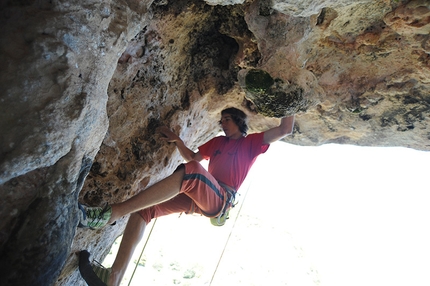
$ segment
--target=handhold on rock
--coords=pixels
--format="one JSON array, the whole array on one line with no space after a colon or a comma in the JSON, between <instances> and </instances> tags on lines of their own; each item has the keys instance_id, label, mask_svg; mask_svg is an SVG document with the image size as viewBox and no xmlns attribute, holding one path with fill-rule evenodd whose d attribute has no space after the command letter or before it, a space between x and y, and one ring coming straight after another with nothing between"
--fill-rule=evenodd
<instances>
[{"instance_id":1,"label":"handhold on rock","mask_svg":"<svg viewBox=\"0 0 430 286\"><path fill-rule=\"evenodd\" d=\"M238 74L240 86L244 89L246 98L254 104L258 112L263 115L269 117L276 117L278 118L292 115L301 112L306 111L310 104L309 100L305 98L303 88L295 84L284 81L280 79L274 79L265 71L257 69L252 69L250 70L243 70Z\"/></svg>"}]
</instances>

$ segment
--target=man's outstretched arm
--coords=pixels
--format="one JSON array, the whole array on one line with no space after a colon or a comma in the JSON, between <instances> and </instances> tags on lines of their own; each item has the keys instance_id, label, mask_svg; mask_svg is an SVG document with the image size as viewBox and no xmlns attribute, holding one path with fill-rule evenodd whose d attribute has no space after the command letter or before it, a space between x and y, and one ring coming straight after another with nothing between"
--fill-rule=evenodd
<instances>
[{"instance_id":1,"label":"man's outstretched arm","mask_svg":"<svg viewBox=\"0 0 430 286\"><path fill-rule=\"evenodd\" d=\"M181 155L187 163L194 160L199 162L203 160L203 158L199 152L195 152L190 149L186 146L181 138L170 130L168 127L163 126L158 129L160 133L165 136L161 138L161 139L170 143L175 143Z\"/></svg>"},{"instance_id":2,"label":"man's outstretched arm","mask_svg":"<svg viewBox=\"0 0 430 286\"><path fill-rule=\"evenodd\" d=\"M272 128L264 132L264 143L269 144L279 140L283 138L288 135L292 134L294 123L295 116L293 115L291 116L282 118L279 126Z\"/></svg>"}]
</instances>

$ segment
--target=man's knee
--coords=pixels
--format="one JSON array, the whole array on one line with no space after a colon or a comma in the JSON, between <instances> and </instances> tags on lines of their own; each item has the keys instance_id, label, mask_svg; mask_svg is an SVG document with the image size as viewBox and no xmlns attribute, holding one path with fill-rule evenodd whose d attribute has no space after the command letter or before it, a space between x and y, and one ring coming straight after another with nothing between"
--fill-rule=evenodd
<instances>
[{"instance_id":1,"label":"man's knee","mask_svg":"<svg viewBox=\"0 0 430 286\"><path fill-rule=\"evenodd\" d=\"M201 164L199 162L195 161L192 161L188 162L184 165L183 163L184 169L185 171L185 168L189 170L193 170L193 172L195 171L202 172L199 170L205 170Z\"/></svg>"},{"instance_id":2,"label":"man's knee","mask_svg":"<svg viewBox=\"0 0 430 286\"><path fill-rule=\"evenodd\" d=\"M141 226L142 224L146 225L146 223L147 223L142 215L139 210L139 212L131 213L128 222L128 224L132 224L137 227L137 226Z\"/></svg>"},{"instance_id":3,"label":"man's knee","mask_svg":"<svg viewBox=\"0 0 430 286\"><path fill-rule=\"evenodd\" d=\"M175 170L173 173L180 173L185 174L185 166L184 164L180 164Z\"/></svg>"},{"instance_id":4,"label":"man's knee","mask_svg":"<svg viewBox=\"0 0 430 286\"><path fill-rule=\"evenodd\" d=\"M155 212L154 207L149 207L151 208L144 209L130 215L130 219L129 220L133 218L135 220L142 223L149 224L154 217L155 215L154 210Z\"/></svg>"}]
</instances>

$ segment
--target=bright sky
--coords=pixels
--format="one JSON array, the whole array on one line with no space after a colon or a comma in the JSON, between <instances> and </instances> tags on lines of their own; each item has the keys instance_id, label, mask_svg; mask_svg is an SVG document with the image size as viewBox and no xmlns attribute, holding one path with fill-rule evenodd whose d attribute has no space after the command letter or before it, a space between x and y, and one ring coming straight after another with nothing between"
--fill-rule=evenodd
<instances>
[{"instance_id":1,"label":"bright sky","mask_svg":"<svg viewBox=\"0 0 430 286\"><path fill-rule=\"evenodd\" d=\"M327 145L320 147L302 147L281 143L274 143L268 151L258 159L241 189L240 204L233 209L230 219L225 226L218 228L209 224L208 218L184 215L179 218L174 215L158 219L144 252L145 267L139 266L131 285L220 285L264 285L379 286L430 285L430 235L429 220L430 216L428 176L427 166L430 161L430 152L422 152L401 148L368 148L340 145ZM144 245L138 247L137 256ZM151 225L147 229L148 236Z\"/></svg>"},{"instance_id":2,"label":"bright sky","mask_svg":"<svg viewBox=\"0 0 430 286\"><path fill-rule=\"evenodd\" d=\"M254 174L261 172L266 179L251 181L252 194L265 189L264 185L268 183L266 190L272 193L271 207L268 211L272 217L282 216L282 222L278 226L289 233L291 239L301 250L305 266L314 271L313 277L318 283L298 281L289 285L363 286L395 285L430 285L430 278L427 273L430 268L430 231L428 219L430 218L428 173L429 152L420 152L403 148L368 148L340 145L327 145L320 147L301 147L279 143L273 145L267 157L261 157Z\"/></svg>"}]
</instances>

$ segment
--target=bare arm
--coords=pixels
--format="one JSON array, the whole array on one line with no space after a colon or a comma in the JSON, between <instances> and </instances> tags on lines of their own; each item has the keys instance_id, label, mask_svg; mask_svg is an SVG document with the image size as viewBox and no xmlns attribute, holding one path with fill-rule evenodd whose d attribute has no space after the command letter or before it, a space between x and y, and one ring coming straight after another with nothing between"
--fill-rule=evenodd
<instances>
[{"instance_id":1,"label":"bare arm","mask_svg":"<svg viewBox=\"0 0 430 286\"><path fill-rule=\"evenodd\" d=\"M158 128L159 132L165 137L161 137L161 139L170 143L175 143L181 155L187 163L188 162L195 160L193 161L198 161L200 162L203 158L199 152L194 152L187 147L179 136L174 133L168 128L166 126Z\"/></svg>"},{"instance_id":2,"label":"bare arm","mask_svg":"<svg viewBox=\"0 0 430 286\"><path fill-rule=\"evenodd\" d=\"M288 135L292 134L294 123L294 118L295 120L294 114L293 116L285 117L281 119L281 122L279 126L270 129L264 132L264 143L269 144L279 140L283 138Z\"/></svg>"}]
</instances>

